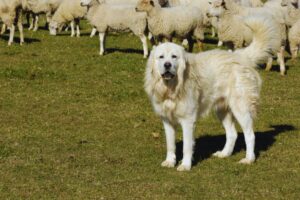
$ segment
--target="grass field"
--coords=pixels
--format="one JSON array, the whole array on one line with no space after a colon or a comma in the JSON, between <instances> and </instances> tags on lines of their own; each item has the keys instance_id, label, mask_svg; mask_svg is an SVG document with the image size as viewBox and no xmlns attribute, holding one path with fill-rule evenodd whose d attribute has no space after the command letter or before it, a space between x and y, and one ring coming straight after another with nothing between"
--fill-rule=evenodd
<instances>
[{"instance_id":1,"label":"grass field","mask_svg":"<svg viewBox=\"0 0 300 200\"><path fill-rule=\"evenodd\" d=\"M110 35L107 39L108 54L102 57L98 55L98 37L88 38L89 26L84 24L82 38L72 38L65 32L56 37L50 36L46 30L35 32L25 32L26 42L21 48L16 42L11 47L7 47L7 35L0 37L0 199L223 199L299 199L300 195L300 80L300 60L287 62L288 69L286 77L281 77L278 71L265 72L262 68L259 72L263 79L260 110L255 125L257 162L249 166L241 165L237 163L245 154L245 146L241 130L233 157L225 159L218 159L211 156L213 152L222 148L225 142L224 130L213 113L207 118L199 120L195 133L196 141L194 165L190 172L179 173L174 169L161 168L160 164L165 158L165 141L161 121L154 113L143 89L143 79L146 60L142 58L142 47L138 38L130 34ZM178 131L177 140L178 157L182 157L182 135ZM216 45L207 43L205 46L208 50ZM209 39L209 43L216 43L215 39Z\"/></svg>"}]
</instances>

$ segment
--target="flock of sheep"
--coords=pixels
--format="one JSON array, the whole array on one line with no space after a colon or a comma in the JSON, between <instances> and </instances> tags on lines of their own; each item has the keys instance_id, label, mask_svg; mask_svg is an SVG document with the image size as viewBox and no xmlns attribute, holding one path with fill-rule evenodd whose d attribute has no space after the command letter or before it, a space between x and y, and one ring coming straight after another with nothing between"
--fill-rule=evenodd
<instances>
[{"instance_id":1,"label":"flock of sheep","mask_svg":"<svg viewBox=\"0 0 300 200\"><path fill-rule=\"evenodd\" d=\"M80 36L79 22L81 18L86 18L93 28L91 36L94 36L99 31L100 47L100 55L103 55L105 51L105 34L109 31L130 31L140 38L143 46L144 57L148 57L147 37L153 44L165 40L171 41L175 37L188 45L188 50L192 51L195 40L201 48L204 37L204 31L211 26L213 36L217 33L219 41L218 46L231 44L229 47L233 50L247 46L252 40L252 31L243 21L244 17L251 15L265 15L274 19L281 28L280 39L282 46L273 55L277 57L280 67L281 75L285 74L284 52L288 44L292 59L296 57L298 52L300 41L300 12L298 0L270 0L263 4L260 0L0 0L0 23L3 22L1 33L2 35L8 28L10 33L8 45L12 45L16 25L20 33L20 43L24 43L23 26L23 18L25 15L30 23L29 29L38 30L38 23L39 15L45 14L51 35L55 35L65 27L71 25L71 36ZM266 69L270 70L272 66L272 57L270 57L267 63Z\"/></svg>"}]
</instances>

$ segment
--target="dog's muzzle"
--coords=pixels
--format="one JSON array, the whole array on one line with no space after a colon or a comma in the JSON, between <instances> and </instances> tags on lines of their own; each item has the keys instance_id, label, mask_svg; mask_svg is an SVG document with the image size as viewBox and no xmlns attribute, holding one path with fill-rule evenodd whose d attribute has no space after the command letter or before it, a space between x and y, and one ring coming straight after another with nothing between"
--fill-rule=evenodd
<instances>
[{"instance_id":1,"label":"dog's muzzle","mask_svg":"<svg viewBox=\"0 0 300 200\"><path fill-rule=\"evenodd\" d=\"M169 71L166 71L163 75L162 73L162 78L165 80L170 80L174 78L176 76L174 74Z\"/></svg>"}]
</instances>

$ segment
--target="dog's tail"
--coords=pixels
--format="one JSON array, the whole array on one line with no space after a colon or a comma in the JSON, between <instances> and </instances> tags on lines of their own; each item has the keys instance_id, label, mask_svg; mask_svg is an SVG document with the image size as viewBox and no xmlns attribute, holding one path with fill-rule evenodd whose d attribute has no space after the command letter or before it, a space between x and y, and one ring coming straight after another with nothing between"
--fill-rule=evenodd
<instances>
[{"instance_id":1,"label":"dog's tail","mask_svg":"<svg viewBox=\"0 0 300 200\"><path fill-rule=\"evenodd\" d=\"M280 25L276 22L270 17L263 15L257 15L253 16L245 17L244 21L247 27L251 29L253 33L253 39L250 45L244 49L238 50L235 52L242 54L243 57L250 59L253 63L257 64L262 63L267 61L268 57L272 56L275 53L280 49L281 43Z\"/></svg>"}]
</instances>

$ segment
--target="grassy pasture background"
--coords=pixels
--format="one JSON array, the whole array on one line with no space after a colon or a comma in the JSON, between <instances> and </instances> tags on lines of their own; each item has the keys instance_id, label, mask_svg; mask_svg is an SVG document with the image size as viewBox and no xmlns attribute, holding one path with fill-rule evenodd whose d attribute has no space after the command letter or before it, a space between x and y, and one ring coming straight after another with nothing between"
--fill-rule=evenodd
<instances>
[{"instance_id":1,"label":"grassy pasture background","mask_svg":"<svg viewBox=\"0 0 300 200\"><path fill-rule=\"evenodd\" d=\"M107 40L107 55L100 58L98 37L88 38L90 27L84 22L81 38L72 38L65 32L53 38L45 29L34 32L25 31L26 42L22 48L15 42L12 47L7 46L7 34L0 37L0 199L300 199L300 138L299 134L300 118L300 60L287 62L288 69L287 76L281 77L276 70L269 72L258 69L263 79L260 111L255 124L257 162L250 166L241 165L236 162L245 156L245 146L241 132L233 156L226 159L213 158L210 154L222 148L225 142L224 129L213 114L204 119L199 120L195 133L196 143L193 169L189 172L180 173L173 169L166 169L159 167L165 156L165 141L161 121L154 113L143 89L143 79L146 60L142 58L142 47L138 38L130 34L108 35ZM182 157L182 136L178 130L177 140L178 158ZM205 49L215 48L216 39L210 38L206 40Z\"/></svg>"}]
</instances>

